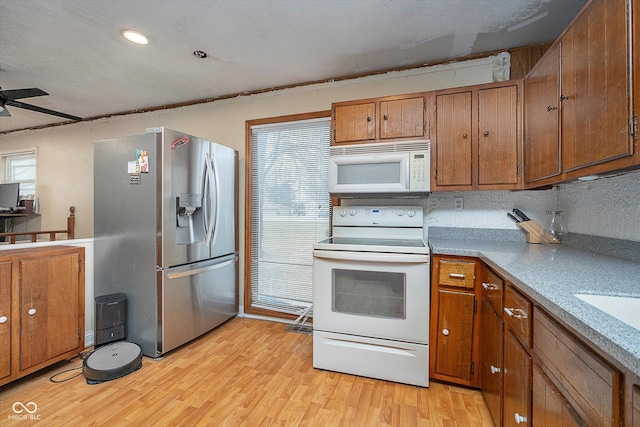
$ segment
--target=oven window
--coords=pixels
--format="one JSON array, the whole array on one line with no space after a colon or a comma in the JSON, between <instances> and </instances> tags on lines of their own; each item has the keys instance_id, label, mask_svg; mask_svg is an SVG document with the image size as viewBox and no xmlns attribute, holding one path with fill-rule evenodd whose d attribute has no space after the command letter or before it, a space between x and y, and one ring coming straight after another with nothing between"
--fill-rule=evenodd
<instances>
[{"instance_id":1,"label":"oven window","mask_svg":"<svg viewBox=\"0 0 640 427\"><path fill-rule=\"evenodd\" d=\"M406 275L402 273L340 269L334 269L332 276L332 310L339 313L386 318L404 319L406 314Z\"/></svg>"}]
</instances>

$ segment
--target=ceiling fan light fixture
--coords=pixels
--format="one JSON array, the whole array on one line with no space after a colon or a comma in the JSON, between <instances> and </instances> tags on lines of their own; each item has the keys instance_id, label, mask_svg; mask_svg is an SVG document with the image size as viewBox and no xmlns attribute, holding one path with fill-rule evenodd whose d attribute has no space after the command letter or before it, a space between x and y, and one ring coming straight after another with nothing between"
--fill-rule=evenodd
<instances>
[{"instance_id":1,"label":"ceiling fan light fixture","mask_svg":"<svg viewBox=\"0 0 640 427\"><path fill-rule=\"evenodd\" d=\"M126 38L128 40L132 42L137 44L144 45L148 44L148 40L147 37L137 31L125 29L121 31L122 36Z\"/></svg>"}]
</instances>

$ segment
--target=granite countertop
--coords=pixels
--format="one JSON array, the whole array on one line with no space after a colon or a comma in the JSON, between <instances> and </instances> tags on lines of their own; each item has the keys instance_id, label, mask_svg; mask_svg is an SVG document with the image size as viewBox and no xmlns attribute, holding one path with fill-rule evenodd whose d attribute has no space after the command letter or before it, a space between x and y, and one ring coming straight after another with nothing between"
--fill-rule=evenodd
<instances>
[{"instance_id":1,"label":"granite countertop","mask_svg":"<svg viewBox=\"0 0 640 427\"><path fill-rule=\"evenodd\" d=\"M640 263L571 247L563 244L555 245L530 244L514 241L468 240L429 238L429 244L432 254L478 257L516 286L547 311L573 328L587 340L634 373L640 377L640 331L573 296L578 293L640 297Z\"/></svg>"}]
</instances>

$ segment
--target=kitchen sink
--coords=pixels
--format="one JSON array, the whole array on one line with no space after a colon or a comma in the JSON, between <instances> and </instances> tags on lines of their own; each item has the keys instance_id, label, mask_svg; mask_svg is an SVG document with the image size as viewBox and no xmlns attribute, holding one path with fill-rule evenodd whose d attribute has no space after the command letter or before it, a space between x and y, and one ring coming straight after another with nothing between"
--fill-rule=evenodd
<instances>
[{"instance_id":1,"label":"kitchen sink","mask_svg":"<svg viewBox=\"0 0 640 427\"><path fill-rule=\"evenodd\" d=\"M630 296L614 296L604 295L582 294L575 294L576 297L606 313L640 331L640 301L640 297Z\"/></svg>"}]
</instances>

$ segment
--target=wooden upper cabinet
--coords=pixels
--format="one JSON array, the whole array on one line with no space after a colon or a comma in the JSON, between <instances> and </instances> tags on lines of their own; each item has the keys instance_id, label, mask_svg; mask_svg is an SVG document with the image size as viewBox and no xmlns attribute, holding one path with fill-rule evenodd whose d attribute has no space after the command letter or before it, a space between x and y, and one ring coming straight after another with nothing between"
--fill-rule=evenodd
<instances>
[{"instance_id":1,"label":"wooden upper cabinet","mask_svg":"<svg viewBox=\"0 0 640 427\"><path fill-rule=\"evenodd\" d=\"M525 187L530 188L557 183L593 174L604 174L623 169L637 168L640 163L640 151L637 138L637 111L640 106L638 73L633 73L639 62L640 20L640 5L634 0L591 0L525 79Z\"/></svg>"},{"instance_id":2,"label":"wooden upper cabinet","mask_svg":"<svg viewBox=\"0 0 640 427\"><path fill-rule=\"evenodd\" d=\"M525 173L525 183L543 183L558 176L562 173L559 131L559 44L551 47L532 71L524 82L525 134L524 155Z\"/></svg>"},{"instance_id":3,"label":"wooden upper cabinet","mask_svg":"<svg viewBox=\"0 0 640 427\"><path fill-rule=\"evenodd\" d=\"M630 104L629 45L628 30L630 24L625 0L597 0L590 3L580 16L561 38L561 78L562 124L561 132L564 170L569 172L633 154L633 142L630 130Z\"/></svg>"},{"instance_id":4,"label":"wooden upper cabinet","mask_svg":"<svg viewBox=\"0 0 640 427\"><path fill-rule=\"evenodd\" d=\"M406 139L429 139L429 116L425 108L429 103L432 96L430 92L394 96L332 103L332 144L349 144L371 142L383 142Z\"/></svg>"},{"instance_id":5,"label":"wooden upper cabinet","mask_svg":"<svg viewBox=\"0 0 640 427\"><path fill-rule=\"evenodd\" d=\"M350 143L360 141L374 140L376 135L376 129L375 102L366 102L357 104L341 105L333 107L334 137L334 143Z\"/></svg>"},{"instance_id":6,"label":"wooden upper cabinet","mask_svg":"<svg viewBox=\"0 0 640 427\"><path fill-rule=\"evenodd\" d=\"M420 138L424 136L425 132L425 100L424 96L401 99L380 101L380 114L379 118L380 124L380 139L386 139L415 137Z\"/></svg>"},{"instance_id":7,"label":"wooden upper cabinet","mask_svg":"<svg viewBox=\"0 0 640 427\"><path fill-rule=\"evenodd\" d=\"M478 186L495 185L519 185L519 171L520 127L518 123L518 86L506 86L494 88L480 89L478 93Z\"/></svg>"},{"instance_id":8,"label":"wooden upper cabinet","mask_svg":"<svg viewBox=\"0 0 640 427\"><path fill-rule=\"evenodd\" d=\"M472 187L472 150L474 135L472 128L472 100L473 94L471 90L454 93L444 93L436 96L436 128L437 138L436 161L436 186L444 190L448 187Z\"/></svg>"},{"instance_id":9,"label":"wooden upper cabinet","mask_svg":"<svg viewBox=\"0 0 640 427\"><path fill-rule=\"evenodd\" d=\"M435 175L432 187L435 191L498 189L520 189L522 181L520 175L522 140L522 110L519 99L522 84L521 80L510 81L438 91L435 102L436 127L435 146L432 162L435 166Z\"/></svg>"}]
</instances>

